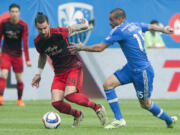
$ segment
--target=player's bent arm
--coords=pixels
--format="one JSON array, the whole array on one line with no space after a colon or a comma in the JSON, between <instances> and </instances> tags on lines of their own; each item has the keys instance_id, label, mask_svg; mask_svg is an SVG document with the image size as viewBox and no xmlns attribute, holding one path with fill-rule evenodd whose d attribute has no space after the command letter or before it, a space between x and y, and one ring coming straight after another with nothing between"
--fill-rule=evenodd
<instances>
[{"instance_id":1,"label":"player's bent arm","mask_svg":"<svg viewBox=\"0 0 180 135\"><path fill-rule=\"evenodd\" d=\"M148 26L148 30L152 30L162 32L168 34L172 34L173 33L173 29L170 27L169 26L163 27L158 26L153 24L149 24Z\"/></svg>"},{"instance_id":2,"label":"player's bent arm","mask_svg":"<svg viewBox=\"0 0 180 135\"><path fill-rule=\"evenodd\" d=\"M39 56L38 65L38 73L36 73L41 75L42 72L46 63L47 57L47 55L43 53L44 54L40 54Z\"/></svg>"},{"instance_id":3,"label":"player's bent arm","mask_svg":"<svg viewBox=\"0 0 180 135\"><path fill-rule=\"evenodd\" d=\"M83 51L94 52L101 52L110 45L103 43L105 42L101 42L101 43L90 46L80 46L79 51Z\"/></svg>"},{"instance_id":4,"label":"player's bent arm","mask_svg":"<svg viewBox=\"0 0 180 135\"><path fill-rule=\"evenodd\" d=\"M78 31L84 30L88 29L89 25L88 21L85 19L81 19L82 23L83 24L75 24L71 26L70 25L71 31L72 33Z\"/></svg>"},{"instance_id":5,"label":"player's bent arm","mask_svg":"<svg viewBox=\"0 0 180 135\"><path fill-rule=\"evenodd\" d=\"M29 39L28 34L28 27L26 23L24 26L24 29L22 35L23 42L23 46L24 50L23 48L24 52L26 63L29 63L30 65L26 64L29 66L31 66L30 59L29 57L28 44L28 37Z\"/></svg>"},{"instance_id":6,"label":"player's bent arm","mask_svg":"<svg viewBox=\"0 0 180 135\"><path fill-rule=\"evenodd\" d=\"M32 81L32 86L35 86L37 89L39 86L39 85L41 78L41 74L43 70L46 63L47 56L45 55L47 54L41 54L39 55L38 66L38 70Z\"/></svg>"},{"instance_id":7,"label":"player's bent arm","mask_svg":"<svg viewBox=\"0 0 180 135\"><path fill-rule=\"evenodd\" d=\"M74 32L88 29L88 26L87 26L83 24L76 24L71 26L70 25L72 32Z\"/></svg>"}]
</instances>

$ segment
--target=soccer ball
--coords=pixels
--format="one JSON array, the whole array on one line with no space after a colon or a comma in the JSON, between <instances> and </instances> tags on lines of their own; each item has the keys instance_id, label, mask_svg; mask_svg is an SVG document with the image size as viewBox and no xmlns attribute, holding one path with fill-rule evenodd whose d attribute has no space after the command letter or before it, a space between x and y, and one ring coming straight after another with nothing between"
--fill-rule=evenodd
<instances>
[{"instance_id":1,"label":"soccer ball","mask_svg":"<svg viewBox=\"0 0 180 135\"><path fill-rule=\"evenodd\" d=\"M45 127L46 128L51 129L55 129L59 126L61 122L61 118L60 117L57 113L53 112L46 112L48 113L44 114L43 119L42 118L43 122L43 123Z\"/></svg>"}]
</instances>

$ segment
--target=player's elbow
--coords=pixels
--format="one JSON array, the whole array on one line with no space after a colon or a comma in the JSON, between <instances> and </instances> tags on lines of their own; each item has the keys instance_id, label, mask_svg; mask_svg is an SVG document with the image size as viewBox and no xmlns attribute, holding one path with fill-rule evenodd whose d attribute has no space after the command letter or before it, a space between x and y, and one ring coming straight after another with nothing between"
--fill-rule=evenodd
<instances>
[{"instance_id":1,"label":"player's elbow","mask_svg":"<svg viewBox=\"0 0 180 135\"><path fill-rule=\"evenodd\" d=\"M153 24L149 24L148 29L151 30L156 30L157 28L157 26Z\"/></svg>"},{"instance_id":2,"label":"player's elbow","mask_svg":"<svg viewBox=\"0 0 180 135\"><path fill-rule=\"evenodd\" d=\"M101 48L98 48L97 47L96 52L101 52L105 49Z\"/></svg>"},{"instance_id":3,"label":"player's elbow","mask_svg":"<svg viewBox=\"0 0 180 135\"><path fill-rule=\"evenodd\" d=\"M94 48L96 52L100 52L104 51L105 48L100 46L97 46Z\"/></svg>"}]
</instances>

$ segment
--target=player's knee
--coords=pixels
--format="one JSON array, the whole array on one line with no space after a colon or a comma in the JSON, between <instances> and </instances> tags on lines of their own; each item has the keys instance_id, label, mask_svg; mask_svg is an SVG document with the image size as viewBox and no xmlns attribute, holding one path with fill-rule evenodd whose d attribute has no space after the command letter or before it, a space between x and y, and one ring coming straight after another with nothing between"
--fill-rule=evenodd
<instances>
[{"instance_id":1,"label":"player's knee","mask_svg":"<svg viewBox=\"0 0 180 135\"><path fill-rule=\"evenodd\" d=\"M65 99L71 102L73 102L74 96L73 97L74 93L72 93L67 95L66 94ZM79 98L78 102L80 100Z\"/></svg>"},{"instance_id":2,"label":"player's knee","mask_svg":"<svg viewBox=\"0 0 180 135\"><path fill-rule=\"evenodd\" d=\"M22 79L17 79L17 83L19 83L23 82Z\"/></svg>"},{"instance_id":3,"label":"player's knee","mask_svg":"<svg viewBox=\"0 0 180 135\"><path fill-rule=\"evenodd\" d=\"M0 78L2 78L6 80L8 78L5 76L1 75Z\"/></svg>"},{"instance_id":4,"label":"player's knee","mask_svg":"<svg viewBox=\"0 0 180 135\"><path fill-rule=\"evenodd\" d=\"M22 82L22 78L16 78L16 79L18 83Z\"/></svg>"},{"instance_id":5,"label":"player's knee","mask_svg":"<svg viewBox=\"0 0 180 135\"><path fill-rule=\"evenodd\" d=\"M106 89L110 89L114 88L112 83L108 81L107 81L103 84L103 88Z\"/></svg>"},{"instance_id":6,"label":"player's knee","mask_svg":"<svg viewBox=\"0 0 180 135\"><path fill-rule=\"evenodd\" d=\"M54 103L54 102L63 101L63 98L55 96L52 96L51 98L51 102Z\"/></svg>"},{"instance_id":7,"label":"player's knee","mask_svg":"<svg viewBox=\"0 0 180 135\"><path fill-rule=\"evenodd\" d=\"M22 78L21 75L16 75L16 78L17 82L20 82L18 83L22 82Z\"/></svg>"},{"instance_id":8,"label":"player's knee","mask_svg":"<svg viewBox=\"0 0 180 135\"><path fill-rule=\"evenodd\" d=\"M143 109L148 109L150 106L149 102L141 102L141 104L140 104Z\"/></svg>"},{"instance_id":9,"label":"player's knee","mask_svg":"<svg viewBox=\"0 0 180 135\"><path fill-rule=\"evenodd\" d=\"M6 80L8 76L8 73L4 72L2 72L0 76L2 78Z\"/></svg>"}]
</instances>

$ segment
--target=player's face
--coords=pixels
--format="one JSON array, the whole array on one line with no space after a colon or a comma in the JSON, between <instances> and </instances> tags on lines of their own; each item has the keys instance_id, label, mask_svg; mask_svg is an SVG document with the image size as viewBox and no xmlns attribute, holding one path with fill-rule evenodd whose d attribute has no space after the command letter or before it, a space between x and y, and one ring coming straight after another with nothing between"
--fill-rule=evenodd
<instances>
[{"instance_id":1,"label":"player's face","mask_svg":"<svg viewBox=\"0 0 180 135\"><path fill-rule=\"evenodd\" d=\"M109 23L112 27L113 28L121 24L121 19L118 19L114 18L114 17L113 13L109 15Z\"/></svg>"},{"instance_id":2,"label":"player's face","mask_svg":"<svg viewBox=\"0 0 180 135\"><path fill-rule=\"evenodd\" d=\"M10 17L13 22L17 22L19 20L20 12L18 8L16 7L14 7L10 9Z\"/></svg>"},{"instance_id":3,"label":"player's face","mask_svg":"<svg viewBox=\"0 0 180 135\"><path fill-rule=\"evenodd\" d=\"M40 36L44 38L48 38L49 36L49 31L50 33L49 28L49 22L48 24L46 20L45 22L41 24L39 23L36 24L36 27L38 31Z\"/></svg>"}]
</instances>

